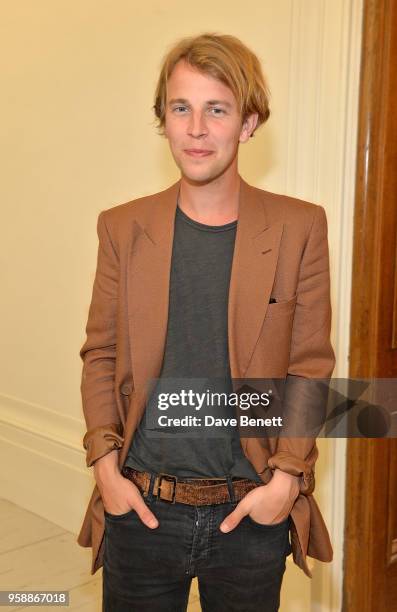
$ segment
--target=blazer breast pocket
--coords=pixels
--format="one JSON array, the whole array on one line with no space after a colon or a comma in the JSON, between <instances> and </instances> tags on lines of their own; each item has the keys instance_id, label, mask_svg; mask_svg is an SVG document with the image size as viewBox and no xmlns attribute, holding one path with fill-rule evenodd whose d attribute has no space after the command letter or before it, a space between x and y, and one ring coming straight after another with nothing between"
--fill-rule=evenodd
<instances>
[{"instance_id":1,"label":"blazer breast pocket","mask_svg":"<svg viewBox=\"0 0 397 612\"><path fill-rule=\"evenodd\" d=\"M280 300L275 296L276 302L271 301L275 297L270 298L268 306L266 311L265 318L274 318L290 314L294 312L297 300L297 294L294 294L292 297L286 300L284 299Z\"/></svg>"}]
</instances>

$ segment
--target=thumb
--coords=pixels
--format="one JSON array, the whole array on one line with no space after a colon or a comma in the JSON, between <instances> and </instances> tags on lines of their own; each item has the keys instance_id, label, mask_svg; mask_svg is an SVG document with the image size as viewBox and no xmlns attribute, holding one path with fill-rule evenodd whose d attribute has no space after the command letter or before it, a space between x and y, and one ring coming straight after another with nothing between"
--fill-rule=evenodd
<instances>
[{"instance_id":1,"label":"thumb","mask_svg":"<svg viewBox=\"0 0 397 612\"><path fill-rule=\"evenodd\" d=\"M233 511L228 515L224 519L220 526L220 530L224 533L226 533L234 529L240 522L247 512L244 510L244 506L239 503Z\"/></svg>"},{"instance_id":2,"label":"thumb","mask_svg":"<svg viewBox=\"0 0 397 612\"><path fill-rule=\"evenodd\" d=\"M138 515L141 521L148 527L152 529L158 527L159 523L155 515L151 511L142 498L139 498L134 504L134 509Z\"/></svg>"}]
</instances>

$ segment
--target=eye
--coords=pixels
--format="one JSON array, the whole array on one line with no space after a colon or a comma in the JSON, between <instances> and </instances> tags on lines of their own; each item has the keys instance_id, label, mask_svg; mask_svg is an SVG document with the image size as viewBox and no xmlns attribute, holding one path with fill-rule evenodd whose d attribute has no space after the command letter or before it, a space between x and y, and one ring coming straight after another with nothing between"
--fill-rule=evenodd
<instances>
[{"instance_id":1,"label":"eye","mask_svg":"<svg viewBox=\"0 0 397 612\"><path fill-rule=\"evenodd\" d=\"M215 115L219 114L223 114L226 112L222 109L218 108L215 107L209 110L218 111L213 114L217 114Z\"/></svg>"},{"instance_id":2,"label":"eye","mask_svg":"<svg viewBox=\"0 0 397 612\"><path fill-rule=\"evenodd\" d=\"M173 111L179 111L181 109L186 109L186 107L184 106L177 106L179 107L174 107Z\"/></svg>"}]
</instances>

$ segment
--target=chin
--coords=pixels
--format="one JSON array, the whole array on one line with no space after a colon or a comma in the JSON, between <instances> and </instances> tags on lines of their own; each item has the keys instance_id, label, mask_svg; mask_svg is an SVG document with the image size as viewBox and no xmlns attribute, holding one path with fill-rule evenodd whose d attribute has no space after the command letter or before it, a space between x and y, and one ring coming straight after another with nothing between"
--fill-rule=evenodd
<instances>
[{"instance_id":1,"label":"chin","mask_svg":"<svg viewBox=\"0 0 397 612\"><path fill-rule=\"evenodd\" d=\"M179 166L181 173L184 178L190 182L194 183L201 184L207 183L217 178L224 173L227 167L202 169L197 168L195 172L192 168L191 168L181 164Z\"/></svg>"},{"instance_id":2,"label":"chin","mask_svg":"<svg viewBox=\"0 0 397 612\"><path fill-rule=\"evenodd\" d=\"M197 174L181 169L182 176L188 181L194 183L201 184L209 182L212 178L215 178L210 174L212 173L197 173Z\"/></svg>"}]
</instances>

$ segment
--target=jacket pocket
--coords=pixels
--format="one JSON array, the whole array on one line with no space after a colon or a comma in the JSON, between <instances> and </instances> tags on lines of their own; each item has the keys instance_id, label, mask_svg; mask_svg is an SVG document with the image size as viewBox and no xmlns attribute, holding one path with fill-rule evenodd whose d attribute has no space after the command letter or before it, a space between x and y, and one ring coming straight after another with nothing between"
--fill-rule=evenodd
<instances>
[{"instance_id":1,"label":"jacket pocket","mask_svg":"<svg viewBox=\"0 0 397 612\"><path fill-rule=\"evenodd\" d=\"M296 294L287 300L280 301L275 303L269 303L266 311L265 318L273 318L281 316L290 314L294 311L297 299L297 294Z\"/></svg>"}]
</instances>

